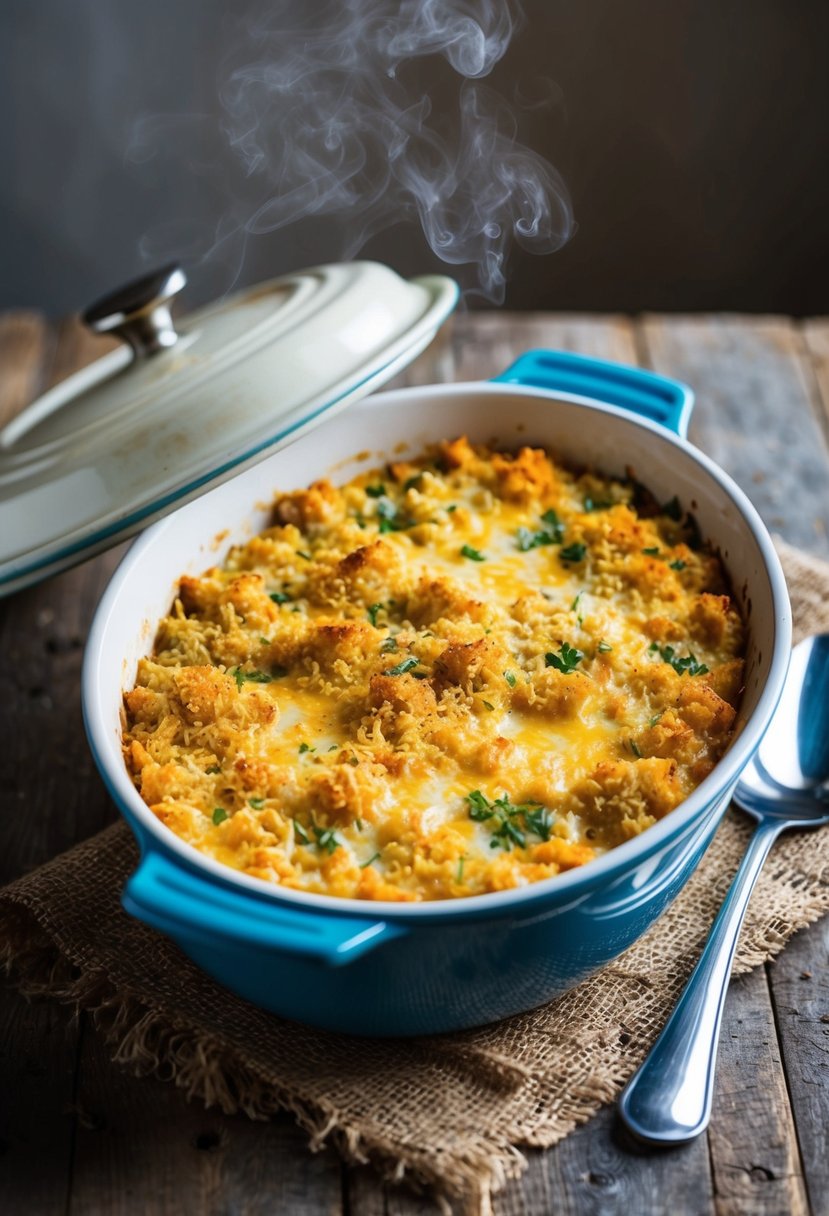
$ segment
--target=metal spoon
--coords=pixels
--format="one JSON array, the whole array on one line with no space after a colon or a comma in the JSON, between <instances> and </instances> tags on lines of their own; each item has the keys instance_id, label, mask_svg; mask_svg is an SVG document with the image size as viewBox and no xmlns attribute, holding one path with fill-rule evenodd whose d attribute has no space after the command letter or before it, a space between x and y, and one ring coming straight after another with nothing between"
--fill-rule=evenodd
<instances>
[{"instance_id":1,"label":"metal spoon","mask_svg":"<svg viewBox=\"0 0 829 1216\"><path fill-rule=\"evenodd\" d=\"M779 834L789 828L817 827L829 823L829 638L829 634L806 639L794 649L781 700L763 740L736 786L733 800L759 823L710 933L705 948L675 1008L654 1046L619 1098L619 1112L625 1125L637 1138L649 1144L667 1146L685 1143L699 1135L709 1123L720 1024L734 953L750 895L770 849Z\"/></svg>"}]
</instances>

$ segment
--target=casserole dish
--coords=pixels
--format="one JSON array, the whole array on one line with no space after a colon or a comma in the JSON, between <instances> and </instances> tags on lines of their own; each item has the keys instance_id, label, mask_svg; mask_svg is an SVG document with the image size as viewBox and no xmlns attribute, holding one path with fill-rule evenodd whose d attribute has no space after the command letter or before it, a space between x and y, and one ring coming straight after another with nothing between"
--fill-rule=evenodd
<instances>
[{"instance_id":1,"label":"casserole dish","mask_svg":"<svg viewBox=\"0 0 829 1216\"><path fill-rule=\"evenodd\" d=\"M83 708L90 744L102 775L138 840L142 858L123 895L127 910L171 937L199 966L242 996L281 1015L337 1031L377 1035L408 1035L462 1029L501 1018L546 1002L617 956L649 927L680 890L711 841L742 768L762 737L781 692L789 657L791 624L783 574L767 532L747 498L726 475L685 440L692 395L684 386L640 370L552 352L526 354L495 382L417 387L374 396L152 527L130 550L101 601L90 634L83 674ZM548 446L565 462L620 476L628 465L658 498L674 497L693 512L703 535L719 549L748 629L745 690L734 740L725 756L688 799L653 827L576 870L526 887L450 901L408 904L356 901L284 890L221 865L180 841L143 803L128 774L121 755L122 693L132 684L138 659L152 650L156 622L168 611L179 578L220 560L228 547L266 526L272 495L327 475L339 484L388 457L420 453L430 442L461 434L476 442Z\"/></svg>"}]
</instances>

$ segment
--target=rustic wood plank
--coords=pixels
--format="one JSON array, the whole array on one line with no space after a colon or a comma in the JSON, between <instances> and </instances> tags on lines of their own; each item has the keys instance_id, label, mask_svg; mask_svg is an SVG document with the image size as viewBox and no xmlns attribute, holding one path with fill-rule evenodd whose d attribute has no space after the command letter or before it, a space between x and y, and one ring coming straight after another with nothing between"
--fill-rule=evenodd
<instances>
[{"instance_id":1,"label":"rustic wood plank","mask_svg":"<svg viewBox=\"0 0 829 1216\"><path fill-rule=\"evenodd\" d=\"M38 312L20 312L0 313L0 427L10 420L40 392L53 347L54 335L44 318Z\"/></svg>"},{"instance_id":2,"label":"rustic wood plank","mask_svg":"<svg viewBox=\"0 0 829 1216\"><path fill-rule=\"evenodd\" d=\"M0 883L36 867L107 823L113 816L86 746L80 711L79 676L83 643L95 605L119 554L109 554L101 560L76 569L0 602L0 649L6 660L0 667L0 728L6 744L0 751L0 787L5 812L0 819ZM78 1027L66 1010L46 1002L30 1005L6 988L0 994L1 1091L10 1097L2 1107L2 1135L10 1149L0 1159L0 1210L10 1212L65 1213L68 1192L74 1123L72 1107L78 1052ZM54 333L38 316L6 317L0 331L3 346L0 409L8 417L22 409L34 395L90 357L70 334L55 341Z\"/></svg>"},{"instance_id":3,"label":"rustic wood plank","mask_svg":"<svg viewBox=\"0 0 829 1216\"><path fill-rule=\"evenodd\" d=\"M542 1213L577 1213L582 1216L628 1216L632 1213L669 1213L673 1216L697 1216L713 1210L709 1160L704 1138L673 1152L647 1153L638 1149L619 1131L613 1106L604 1108L589 1122L581 1126L553 1150L529 1152L530 1170L495 1200L493 1216L538 1216Z\"/></svg>"},{"instance_id":4,"label":"rustic wood plank","mask_svg":"<svg viewBox=\"0 0 829 1216\"><path fill-rule=\"evenodd\" d=\"M182 1092L167 1082L149 1078L137 1078L110 1064L108 1051L96 1033L85 1032L76 1102L78 1125L68 1216L145 1216L181 1216L182 1212L205 1216L270 1216L271 1212L303 1216L338 1216L342 1209L340 1160L333 1150L309 1153L307 1136L287 1113L265 1123L205 1110L199 1101L188 1102Z\"/></svg>"},{"instance_id":5,"label":"rustic wood plank","mask_svg":"<svg viewBox=\"0 0 829 1216\"><path fill-rule=\"evenodd\" d=\"M826 433L829 433L829 318L823 317L808 320L802 323L800 329L809 366L822 406L822 419Z\"/></svg>"},{"instance_id":6,"label":"rustic wood plank","mask_svg":"<svg viewBox=\"0 0 829 1216\"><path fill-rule=\"evenodd\" d=\"M77 1029L60 1006L45 1002L32 1006L12 990L4 989L0 991L0 1092L5 1098L0 1104L0 1213L32 1213L41 1216L64 1216L69 1186L73 1125L71 1110L75 1068Z\"/></svg>"},{"instance_id":7,"label":"rustic wood plank","mask_svg":"<svg viewBox=\"0 0 829 1216\"><path fill-rule=\"evenodd\" d=\"M797 934L768 969L773 1005L808 1193L814 1216L829 1216L829 1057L829 922L825 919Z\"/></svg>"},{"instance_id":8,"label":"rustic wood plank","mask_svg":"<svg viewBox=\"0 0 829 1216\"><path fill-rule=\"evenodd\" d=\"M826 493L829 451L818 415L813 383L804 375L800 334L787 318L717 316L681 317L645 317L640 330L646 359L657 370L690 382L698 395L689 437L732 475L756 505L768 526L796 545L829 557L829 498Z\"/></svg>"},{"instance_id":9,"label":"rustic wood plank","mask_svg":"<svg viewBox=\"0 0 829 1216\"><path fill-rule=\"evenodd\" d=\"M741 1216L749 1211L754 1216L800 1216L809 1210L792 1115L788 1100L765 973L762 968L732 980L724 1014L710 1141L717 1216Z\"/></svg>"}]
</instances>

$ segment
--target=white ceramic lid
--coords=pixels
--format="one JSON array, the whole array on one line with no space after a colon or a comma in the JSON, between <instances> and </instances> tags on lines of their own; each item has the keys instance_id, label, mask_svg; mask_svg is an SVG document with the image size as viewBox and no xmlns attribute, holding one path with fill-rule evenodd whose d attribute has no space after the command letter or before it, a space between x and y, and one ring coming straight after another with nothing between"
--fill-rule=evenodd
<instances>
[{"instance_id":1,"label":"white ceramic lid","mask_svg":"<svg viewBox=\"0 0 829 1216\"><path fill-rule=\"evenodd\" d=\"M169 299L185 280L173 267L101 302L85 315L94 329L119 333L127 343L51 390L0 431L0 595L21 588L124 539L152 521L292 441L323 418L392 377L427 345L457 301L457 285L441 275L405 281L380 263L360 262L317 267L260 284L187 316L175 334L168 309Z\"/></svg>"}]
</instances>

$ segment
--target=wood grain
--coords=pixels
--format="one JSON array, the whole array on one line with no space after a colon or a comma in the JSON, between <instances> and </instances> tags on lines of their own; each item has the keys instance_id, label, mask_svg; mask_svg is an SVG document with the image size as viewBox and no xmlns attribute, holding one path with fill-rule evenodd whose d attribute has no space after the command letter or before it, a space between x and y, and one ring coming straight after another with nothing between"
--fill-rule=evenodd
<instances>
[{"instance_id":1,"label":"wood grain","mask_svg":"<svg viewBox=\"0 0 829 1216\"><path fill-rule=\"evenodd\" d=\"M764 969L732 979L724 1014L712 1122L712 1133L709 1137L717 1216L741 1216L748 1211L754 1216L803 1216L808 1210L806 1193Z\"/></svg>"},{"instance_id":2,"label":"wood grain","mask_svg":"<svg viewBox=\"0 0 829 1216\"><path fill-rule=\"evenodd\" d=\"M698 397L688 437L731 474L752 500L769 528L782 534L790 543L829 557L829 525L827 521L827 478L829 451L801 359L802 343L794 323L787 318L716 316L688 317L645 317L641 329L644 357L656 370L692 383Z\"/></svg>"}]
</instances>

